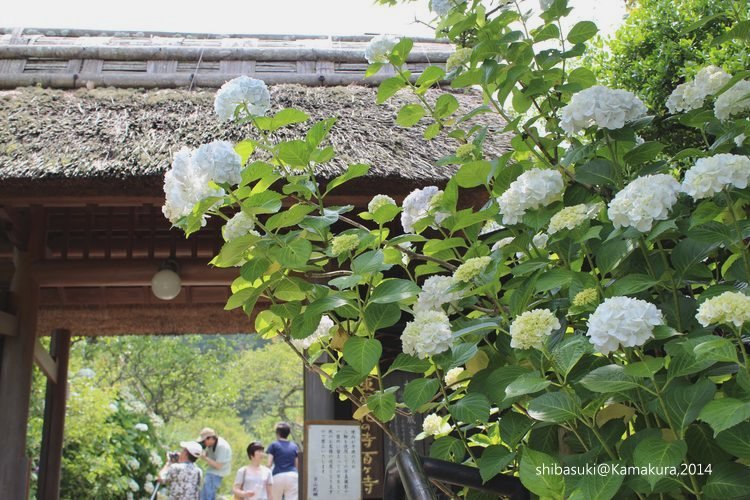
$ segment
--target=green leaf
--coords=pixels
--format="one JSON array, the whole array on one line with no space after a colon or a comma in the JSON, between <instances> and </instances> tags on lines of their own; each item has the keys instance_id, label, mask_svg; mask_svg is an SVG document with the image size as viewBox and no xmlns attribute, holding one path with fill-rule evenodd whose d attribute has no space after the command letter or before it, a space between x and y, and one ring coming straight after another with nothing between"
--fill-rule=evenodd
<instances>
[{"instance_id":1,"label":"green leaf","mask_svg":"<svg viewBox=\"0 0 750 500\"><path fill-rule=\"evenodd\" d=\"M684 275L689 269L695 265L700 263L716 246L689 239L683 239L672 249L671 258L672 262L675 268L679 273Z\"/></svg>"},{"instance_id":2,"label":"green leaf","mask_svg":"<svg viewBox=\"0 0 750 500\"><path fill-rule=\"evenodd\" d=\"M406 84L401 77L392 77L383 81L379 86L376 99L376 104L382 104L399 91L406 86Z\"/></svg>"},{"instance_id":3,"label":"green leaf","mask_svg":"<svg viewBox=\"0 0 750 500\"><path fill-rule=\"evenodd\" d=\"M523 414L513 411L509 411L502 416L500 422L500 435L503 442L511 447L515 447L524 437L532 427L535 422Z\"/></svg>"},{"instance_id":4,"label":"green leaf","mask_svg":"<svg viewBox=\"0 0 750 500\"><path fill-rule=\"evenodd\" d=\"M420 104L407 104L400 109L397 116L396 121L397 124L403 127L410 127L416 124L426 113L425 109Z\"/></svg>"},{"instance_id":5,"label":"green leaf","mask_svg":"<svg viewBox=\"0 0 750 500\"><path fill-rule=\"evenodd\" d=\"M677 431L678 435L682 436L687 428L697 417L703 407L713 398L716 391L715 385L707 379L701 379L693 385L685 383L673 382L668 391L665 391L664 398L667 413L668 421L672 424L672 428Z\"/></svg>"},{"instance_id":6,"label":"green leaf","mask_svg":"<svg viewBox=\"0 0 750 500\"><path fill-rule=\"evenodd\" d=\"M610 500L617 494L624 480L625 476L620 474L596 474L588 475L582 475L576 487L567 500L589 500L593 499L600 500ZM612 467L621 466L614 462L604 462Z\"/></svg>"},{"instance_id":7,"label":"green leaf","mask_svg":"<svg viewBox=\"0 0 750 500\"><path fill-rule=\"evenodd\" d=\"M441 127L439 123L433 123L426 128L423 135L424 139L431 140L435 138L440 133Z\"/></svg>"},{"instance_id":8,"label":"green leaf","mask_svg":"<svg viewBox=\"0 0 750 500\"><path fill-rule=\"evenodd\" d=\"M665 441L660 437L648 437L640 442L635 448L633 458L635 467L645 467L645 471L659 471L660 468L679 467L684 460L687 449L687 444L683 441L677 441L669 442ZM661 478L669 477L668 474L661 475L655 474L647 474L643 476L651 487L652 489Z\"/></svg>"},{"instance_id":9,"label":"green leaf","mask_svg":"<svg viewBox=\"0 0 750 500\"><path fill-rule=\"evenodd\" d=\"M572 395L562 392L551 392L538 397L530 401L528 405L528 413L530 417L540 421L555 423L563 423L574 419L580 414L580 401L577 395Z\"/></svg>"},{"instance_id":10,"label":"green leaf","mask_svg":"<svg viewBox=\"0 0 750 500\"><path fill-rule=\"evenodd\" d=\"M330 118L315 123L309 130L306 135L306 141L311 148L317 148L324 139L325 139L336 122L336 118Z\"/></svg>"},{"instance_id":11,"label":"green leaf","mask_svg":"<svg viewBox=\"0 0 750 500\"><path fill-rule=\"evenodd\" d=\"M330 181L326 186L326 193L331 191L338 186L339 186L352 179L364 176L369 170L369 165L365 164L350 164L348 167L346 172Z\"/></svg>"},{"instance_id":12,"label":"green leaf","mask_svg":"<svg viewBox=\"0 0 750 500\"><path fill-rule=\"evenodd\" d=\"M521 375L529 372L526 368L514 365L507 365L490 371L486 371L479 376L475 376L472 380L469 387L469 392L479 392L485 395L492 402L499 405L506 397L505 390L507 386Z\"/></svg>"},{"instance_id":13,"label":"green leaf","mask_svg":"<svg viewBox=\"0 0 750 500\"><path fill-rule=\"evenodd\" d=\"M436 66L429 66L423 70L416 82L416 86L430 86L445 77L445 72L442 67Z\"/></svg>"},{"instance_id":14,"label":"green leaf","mask_svg":"<svg viewBox=\"0 0 750 500\"><path fill-rule=\"evenodd\" d=\"M533 372L522 375L507 386L505 390L508 399L528 394L532 394L543 390L549 386L551 382L541 377L538 373Z\"/></svg>"},{"instance_id":15,"label":"green leaf","mask_svg":"<svg viewBox=\"0 0 750 500\"><path fill-rule=\"evenodd\" d=\"M246 303L255 302L264 288L254 288L248 287L240 290L230 296L224 308L226 310L232 310L244 306Z\"/></svg>"},{"instance_id":16,"label":"green leaf","mask_svg":"<svg viewBox=\"0 0 750 500\"><path fill-rule=\"evenodd\" d=\"M750 474L750 470L747 466L737 463L728 462L730 463L722 463L712 464L712 473L710 474L703 490L704 498L711 499L736 499L747 498L748 492L748 474Z\"/></svg>"},{"instance_id":17,"label":"green leaf","mask_svg":"<svg viewBox=\"0 0 750 500\"><path fill-rule=\"evenodd\" d=\"M414 297L421 292L421 288L416 284L409 280L391 278L384 280L374 289L370 299L371 303L381 304L401 301L407 299Z\"/></svg>"},{"instance_id":18,"label":"green leaf","mask_svg":"<svg viewBox=\"0 0 750 500\"><path fill-rule=\"evenodd\" d=\"M484 483L485 483L500 473L512 462L515 457L515 452L512 452L502 445L491 445L484 449L480 458L479 463L480 474Z\"/></svg>"},{"instance_id":19,"label":"green leaf","mask_svg":"<svg viewBox=\"0 0 750 500\"><path fill-rule=\"evenodd\" d=\"M362 383L368 375L361 373L350 366L345 366L337 371L333 378L333 382L336 386L351 387L355 387Z\"/></svg>"},{"instance_id":20,"label":"green leaf","mask_svg":"<svg viewBox=\"0 0 750 500\"><path fill-rule=\"evenodd\" d=\"M449 406L449 410L452 416L457 420L465 423L472 424L476 422L487 422L490 412L490 404L488 400L484 395L477 393L469 393L459 400Z\"/></svg>"},{"instance_id":21,"label":"green leaf","mask_svg":"<svg viewBox=\"0 0 750 500\"><path fill-rule=\"evenodd\" d=\"M351 269L354 274L362 275L376 273L388 269L390 266L384 264L384 254L381 249L366 252L356 257L351 264Z\"/></svg>"},{"instance_id":22,"label":"green leaf","mask_svg":"<svg viewBox=\"0 0 750 500\"><path fill-rule=\"evenodd\" d=\"M487 184L489 180L489 176L492 169L492 165L489 161L483 160L474 161L463 164L455 174L454 177L458 185L463 188L471 188Z\"/></svg>"},{"instance_id":23,"label":"green leaf","mask_svg":"<svg viewBox=\"0 0 750 500\"><path fill-rule=\"evenodd\" d=\"M390 56L390 62L395 66L400 66L406 63L409 54L413 46L413 42L410 38L406 37L402 37L396 45L391 49Z\"/></svg>"},{"instance_id":24,"label":"green leaf","mask_svg":"<svg viewBox=\"0 0 750 500\"><path fill-rule=\"evenodd\" d=\"M311 149L307 142L300 140L291 140L293 141L282 142L279 146L279 151L278 156L281 161L290 166L303 168L309 165Z\"/></svg>"},{"instance_id":25,"label":"green leaf","mask_svg":"<svg viewBox=\"0 0 750 500\"><path fill-rule=\"evenodd\" d=\"M245 256L250 249L260 238L252 234L247 234L225 243L218 254L210 262L211 265L222 268L232 267L243 261Z\"/></svg>"},{"instance_id":26,"label":"green leaf","mask_svg":"<svg viewBox=\"0 0 750 500\"><path fill-rule=\"evenodd\" d=\"M288 209L274 215L269 218L266 223L266 228L270 231L281 228L293 226L298 224L311 212L316 209L314 206L305 204L295 204Z\"/></svg>"},{"instance_id":27,"label":"green leaf","mask_svg":"<svg viewBox=\"0 0 750 500\"><path fill-rule=\"evenodd\" d=\"M656 141L649 141L651 142L646 142L637 146L624 155L623 160L629 165L637 166L652 160L662 151L663 151L666 146Z\"/></svg>"},{"instance_id":28,"label":"green leaf","mask_svg":"<svg viewBox=\"0 0 750 500\"><path fill-rule=\"evenodd\" d=\"M474 357L478 350L476 344L472 343L459 343L461 344L456 344L451 348L450 352L446 352L433 356L433 362L445 370L447 370L464 364Z\"/></svg>"},{"instance_id":29,"label":"green leaf","mask_svg":"<svg viewBox=\"0 0 750 500\"><path fill-rule=\"evenodd\" d=\"M235 152L241 157L241 164L244 165L255 150L255 142L248 140L244 140L237 143L234 147Z\"/></svg>"},{"instance_id":30,"label":"green leaf","mask_svg":"<svg viewBox=\"0 0 750 500\"><path fill-rule=\"evenodd\" d=\"M580 335L576 335L567 338L562 342L555 346L552 351L552 358L555 365L561 375L565 378L582 357L586 354L592 352L592 348L591 344L587 339Z\"/></svg>"},{"instance_id":31,"label":"green leaf","mask_svg":"<svg viewBox=\"0 0 750 500\"><path fill-rule=\"evenodd\" d=\"M249 215L276 213L281 208L283 196L275 191L266 190L261 192L255 193L246 198L242 203L242 210Z\"/></svg>"},{"instance_id":32,"label":"green leaf","mask_svg":"<svg viewBox=\"0 0 750 500\"><path fill-rule=\"evenodd\" d=\"M445 118L453 114L459 108L459 104L455 96L451 94L442 94L437 100L435 104L434 110L434 114L435 118Z\"/></svg>"},{"instance_id":33,"label":"green leaf","mask_svg":"<svg viewBox=\"0 0 750 500\"><path fill-rule=\"evenodd\" d=\"M380 304L376 303L369 303L364 310L364 322L369 331L373 333L380 329L386 328L397 323L401 316L401 311L397 303L392 303Z\"/></svg>"},{"instance_id":34,"label":"green leaf","mask_svg":"<svg viewBox=\"0 0 750 500\"><path fill-rule=\"evenodd\" d=\"M688 237L694 241L706 244L715 245L731 242L733 238L730 228L726 225L715 221L710 221L703 224L690 228L688 232Z\"/></svg>"},{"instance_id":35,"label":"green leaf","mask_svg":"<svg viewBox=\"0 0 750 500\"><path fill-rule=\"evenodd\" d=\"M711 401L703 407L698 417L701 420L709 424L714 431L715 436L724 430L729 429L742 422L750 419L750 403L736 399L726 397Z\"/></svg>"},{"instance_id":36,"label":"green leaf","mask_svg":"<svg viewBox=\"0 0 750 500\"><path fill-rule=\"evenodd\" d=\"M705 359L717 362L725 362L738 363L737 352L733 342L726 338L720 337L712 337L698 344L693 348L693 352L696 357L700 359Z\"/></svg>"},{"instance_id":37,"label":"green leaf","mask_svg":"<svg viewBox=\"0 0 750 500\"><path fill-rule=\"evenodd\" d=\"M575 174L576 181L585 184L612 187L616 186L615 175L615 167L611 161L603 159L594 159L576 169Z\"/></svg>"},{"instance_id":38,"label":"green leaf","mask_svg":"<svg viewBox=\"0 0 750 500\"><path fill-rule=\"evenodd\" d=\"M261 257L257 258L253 258L244 264L241 269L241 275L247 282L252 282L264 275L271 263L267 259Z\"/></svg>"},{"instance_id":39,"label":"green leaf","mask_svg":"<svg viewBox=\"0 0 750 500\"><path fill-rule=\"evenodd\" d=\"M719 447L735 456L746 460L750 460L750 422L745 421L734 426L717 434L715 440Z\"/></svg>"},{"instance_id":40,"label":"green leaf","mask_svg":"<svg viewBox=\"0 0 750 500\"><path fill-rule=\"evenodd\" d=\"M373 415L381 421L384 422L390 421L395 415L396 402L395 395L391 392L378 392L367 398L367 405Z\"/></svg>"},{"instance_id":41,"label":"green leaf","mask_svg":"<svg viewBox=\"0 0 750 500\"><path fill-rule=\"evenodd\" d=\"M278 112L272 117L271 126L272 131L288 125L306 122L310 117L308 114L300 110L292 108L286 108Z\"/></svg>"},{"instance_id":42,"label":"green leaf","mask_svg":"<svg viewBox=\"0 0 750 500\"><path fill-rule=\"evenodd\" d=\"M522 453L519 473L522 484L531 492L542 497L558 499L562 499L565 488L565 477L561 474L554 474L554 470L555 466L560 466L558 461L549 455L524 447Z\"/></svg>"},{"instance_id":43,"label":"green leaf","mask_svg":"<svg viewBox=\"0 0 750 500\"><path fill-rule=\"evenodd\" d=\"M662 369L665 364L665 358L661 357L647 357L644 360L628 364L624 368L624 372L627 376L644 378L650 377Z\"/></svg>"},{"instance_id":44,"label":"green leaf","mask_svg":"<svg viewBox=\"0 0 750 500\"><path fill-rule=\"evenodd\" d=\"M382 346L379 340L359 337L352 337L347 340L343 347L343 356L345 361L356 370L363 374L368 374L375 366L379 362L382 351Z\"/></svg>"},{"instance_id":45,"label":"green leaf","mask_svg":"<svg viewBox=\"0 0 750 500\"><path fill-rule=\"evenodd\" d=\"M602 275L606 274L613 270L628 257L636 247L634 242L630 240L625 240L615 239L602 244L599 249L595 251L596 255L596 262Z\"/></svg>"},{"instance_id":46,"label":"green leaf","mask_svg":"<svg viewBox=\"0 0 750 500\"><path fill-rule=\"evenodd\" d=\"M617 280L605 290L608 296L622 296L636 294L654 287L659 281L643 274L629 274Z\"/></svg>"},{"instance_id":47,"label":"green leaf","mask_svg":"<svg viewBox=\"0 0 750 500\"><path fill-rule=\"evenodd\" d=\"M303 267L307 264L312 252L312 244L307 239L298 238L289 242L282 247L276 247L271 250L270 254L274 258L285 268L294 269Z\"/></svg>"},{"instance_id":48,"label":"green leaf","mask_svg":"<svg viewBox=\"0 0 750 500\"><path fill-rule=\"evenodd\" d=\"M435 396L440 387L439 381L433 378L418 378L407 383L404 389L403 398L406 405L415 412L419 407L428 402Z\"/></svg>"},{"instance_id":49,"label":"green leaf","mask_svg":"<svg viewBox=\"0 0 750 500\"><path fill-rule=\"evenodd\" d=\"M555 268L542 274L536 281L534 289L539 293L546 292L554 289L569 286L575 276L575 273L567 269Z\"/></svg>"},{"instance_id":50,"label":"green leaf","mask_svg":"<svg viewBox=\"0 0 750 500\"><path fill-rule=\"evenodd\" d=\"M465 455L465 448L461 441L451 436L445 436L435 440L430 447L430 456L442 460L458 462L460 463Z\"/></svg>"},{"instance_id":51,"label":"green leaf","mask_svg":"<svg viewBox=\"0 0 750 500\"><path fill-rule=\"evenodd\" d=\"M640 386L640 384L634 379L626 375L624 367L619 365L607 365L594 370L579 381L582 385L592 392L605 393L626 391Z\"/></svg>"},{"instance_id":52,"label":"green leaf","mask_svg":"<svg viewBox=\"0 0 750 500\"><path fill-rule=\"evenodd\" d=\"M568 34L567 39L574 44L582 43L595 36L598 31L598 29L595 23L591 21L581 21L574 25Z\"/></svg>"},{"instance_id":53,"label":"green leaf","mask_svg":"<svg viewBox=\"0 0 750 500\"><path fill-rule=\"evenodd\" d=\"M482 332L488 332L497 330L499 325L496 321L492 321L474 320L473 322L466 326L452 333L455 339L459 339L465 335L476 334Z\"/></svg>"},{"instance_id":54,"label":"green leaf","mask_svg":"<svg viewBox=\"0 0 750 500\"><path fill-rule=\"evenodd\" d=\"M403 371L413 373L425 373L431 366L430 360L424 359L420 359L404 353L399 353L394 361L391 365L385 375L395 371Z\"/></svg>"}]
</instances>

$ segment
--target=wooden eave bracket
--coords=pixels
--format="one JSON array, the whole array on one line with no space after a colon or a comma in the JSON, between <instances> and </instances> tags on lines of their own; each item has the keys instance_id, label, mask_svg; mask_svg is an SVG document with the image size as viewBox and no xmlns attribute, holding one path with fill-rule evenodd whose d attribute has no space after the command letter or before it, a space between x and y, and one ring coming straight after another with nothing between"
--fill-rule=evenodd
<instances>
[{"instance_id":1,"label":"wooden eave bracket","mask_svg":"<svg viewBox=\"0 0 750 500\"><path fill-rule=\"evenodd\" d=\"M37 338L34 349L34 359L36 363L49 380L56 384L57 378L58 370L57 363Z\"/></svg>"}]
</instances>

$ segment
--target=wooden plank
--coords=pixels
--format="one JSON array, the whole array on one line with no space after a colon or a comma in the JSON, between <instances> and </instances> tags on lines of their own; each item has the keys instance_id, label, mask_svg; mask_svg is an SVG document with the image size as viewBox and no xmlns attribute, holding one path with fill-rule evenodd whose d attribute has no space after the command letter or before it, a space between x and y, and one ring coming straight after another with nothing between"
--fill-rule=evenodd
<instances>
[{"instance_id":1,"label":"wooden plank","mask_svg":"<svg viewBox=\"0 0 750 500\"><path fill-rule=\"evenodd\" d=\"M49 380L56 383L57 379L58 367L56 362L41 343L39 339L37 339L34 348L34 360L37 365Z\"/></svg>"},{"instance_id":2,"label":"wooden plank","mask_svg":"<svg viewBox=\"0 0 750 500\"><path fill-rule=\"evenodd\" d=\"M163 262L161 259L141 259L128 261L41 261L34 266L33 277L42 288L54 287L139 286L150 286L151 280ZM226 269L209 267L207 260L191 260L178 261L183 286L217 286L230 284L237 275L237 268Z\"/></svg>"}]
</instances>

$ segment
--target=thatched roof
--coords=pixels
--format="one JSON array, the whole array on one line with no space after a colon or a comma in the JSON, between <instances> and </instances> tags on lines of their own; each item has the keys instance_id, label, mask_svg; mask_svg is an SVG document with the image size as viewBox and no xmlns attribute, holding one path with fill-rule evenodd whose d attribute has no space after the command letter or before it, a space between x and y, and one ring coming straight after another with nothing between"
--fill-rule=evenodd
<instances>
[{"instance_id":1,"label":"thatched roof","mask_svg":"<svg viewBox=\"0 0 750 500\"><path fill-rule=\"evenodd\" d=\"M164 171L169 167L173 153L183 146L193 147L217 139L237 141L246 137L250 130L220 124L212 112L214 91L119 89L108 88L70 91L34 88L0 91L0 189L0 195L148 195L160 195ZM382 180L397 180L407 187L446 181L454 168L434 166L438 159L455 151L459 143L443 136L430 142L421 138L426 124L407 129L395 125L396 113L404 103L415 101L406 91L382 106L375 105L376 89L359 86L333 87L305 87L298 85L283 84L271 86L273 110L291 107L301 109L317 120L334 116L339 120L330 138L338 157L324 167L323 175L327 177L340 173L349 163L362 162L372 165L370 177L382 188ZM456 94L464 112L481 105L481 99L474 93ZM498 156L509 147L503 137L485 147L489 157ZM487 122L494 130L503 127L501 122ZM427 97L433 101L440 94L433 90Z\"/></svg>"}]
</instances>

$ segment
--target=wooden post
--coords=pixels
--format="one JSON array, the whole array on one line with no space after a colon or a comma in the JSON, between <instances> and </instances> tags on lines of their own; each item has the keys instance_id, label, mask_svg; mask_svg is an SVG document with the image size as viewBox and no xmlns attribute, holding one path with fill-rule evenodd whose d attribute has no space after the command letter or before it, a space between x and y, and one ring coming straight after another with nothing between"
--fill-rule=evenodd
<instances>
[{"instance_id":1,"label":"wooden post","mask_svg":"<svg viewBox=\"0 0 750 500\"><path fill-rule=\"evenodd\" d=\"M32 267L44 254L46 226L44 207L32 206L29 220L14 222L13 231L18 237L11 240L15 242L13 254L14 271L9 290L9 312L15 315L17 320L17 335L3 337L2 357L0 361L0 403L2 407L0 414L0 433L3 437L3 451L0 455L0 494L3 498L22 499L28 497L29 460L26 454L26 441L37 325L37 313L39 302L39 287L33 278Z\"/></svg>"},{"instance_id":2,"label":"wooden post","mask_svg":"<svg viewBox=\"0 0 750 500\"><path fill-rule=\"evenodd\" d=\"M41 450L40 456L38 484L38 499L59 499L65 415L66 409L68 364L70 347L70 332L66 330L56 330L52 336L50 352L56 362L57 368L56 383L49 379L47 380Z\"/></svg>"},{"instance_id":3,"label":"wooden post","mask_svg":"<svg viewBox=\"0 0 750 500\"><path fill-rule=\"evenodd\" d=\"M4 452L0 454L0 491L5 498L26 499L28 460L26 453L26 439L32 376L34 348L36 339L37 309L39 298L39 289L31 277L31 259L29 254L16 249L14 253L15 271L11 285L11 304L18 319L18 335L11 337L4 337L4 342L0 367L0 400L4 408L0 412L0 433L3 437Z\"/></svg>"}]
</instances>

